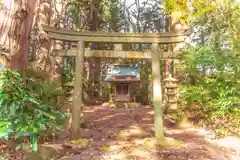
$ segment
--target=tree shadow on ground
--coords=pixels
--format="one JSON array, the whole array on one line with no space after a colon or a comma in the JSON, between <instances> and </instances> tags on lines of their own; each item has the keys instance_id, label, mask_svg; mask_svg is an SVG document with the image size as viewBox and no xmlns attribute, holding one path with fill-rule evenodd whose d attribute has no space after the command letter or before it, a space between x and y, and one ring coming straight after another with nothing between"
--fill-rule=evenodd
<instances>
[{"instance_id":1,"label":"tree shadow on ground","mask_svg":"<svg viewBox=\"0 0 240 160\"><path fill-rule=\"evenodd\" d=\"M228 155L229 151L211 144L206 141L206 134L199 132L191 126L180 128L167 120L164 121L165 129L165 135L170 140L157 142L154 139L154 116L153 107L149 106L145 106L128 108L124 107L116 108L110 108L99 106L87 106L84 110L87 121L86 127L81 130L81 137L84 138L91 139L92 143L89 147L68 158L74 160L116 160L132 159L143 160L176 160L174 159L182 160L190 159L199 160L220 160L229 159Z\"/></svg>"}]
</instances>

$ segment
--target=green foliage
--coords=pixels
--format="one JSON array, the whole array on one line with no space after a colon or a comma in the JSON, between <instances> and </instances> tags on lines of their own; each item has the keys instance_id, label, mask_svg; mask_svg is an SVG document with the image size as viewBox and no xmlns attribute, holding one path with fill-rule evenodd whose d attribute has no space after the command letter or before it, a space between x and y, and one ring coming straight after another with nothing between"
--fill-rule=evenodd
<instances>
[{"instance_id":1,"label":"green foliage","mask_svg":"<svg viewBox=\"0 0 240 160\"><path fill-rule=\"evenodd\" d=\"M179 20L183 23L190 23L195 19L199 19L197 18L203 17L210 12L214 11L218 5L219 3L219 2L211 0L195 0L192 2L187 1L189 0L167 0L165 4L164 10L168 15L172 16L173 20Z\"/></svg>"},{"instance_id":2,"label":"green foliage","mask_svg":"<svg viewBox=\"0 0 240 160\"><path fill-rule=\"evenodd\" d=\"M29 68L28 71L27 86L26 86L30 92L33 92L38 94L38 98L42 100L45 104L47 104L51 106L58 106L64 103L65 101L65 94L64 90L60 87L55 85L54 82L46 82L46 73L38 71L34 71L33 69Z\"/></svg>"},{"instance_id":3,"label":"green foliage","mask_svg":"<svg viewBox=\"0 0 240 160\"><path fill-rule=\"evenodd\" d=\"M65 67L64 65L62 79L64 84L67 83L72 82L74 77L75 77L75 58L69 57L68 58L66 61L67 61L67 65Z\"/></svg>"},{"instance_id":4,"label":"green foliage","mask_svg":"<svg viewBox=\"0 0 240 160\"><path fill-rule=\"evenodd\" d=\"M232 0L223 0L216 2L206 1L194 1L192 5L196 8L193 12L189 12L189 17L195 17L189 20L189 25L190 27L189 34L193 37L192 44L187 45L182 56L181 62L181 79L183 83L181 89L181 100L186 111L191 118L200 122L204 125L211 127L220 135L225 135L230 133L240 135L239 126L240 122L239 118L240 114L240 73L239 40L240 24L238 19L240 12L239 4ZM211 3L208 7L205 5Z\"/></svg>"},{"instance_id":5,"label":"green foliage","mask_svg":"<svg viewBox=\"0 0 240 160\"><path fill-rule=\"evenodd\" d=\"M111 29L115 28L114 24L112 23L117 23L119 18L118 13L118 3L120 3L116 0L101 0L95 1L77 0L69 0L68 5L68 13L71 20L76 27L76 28L81 30L83 29L87 30L90 29L93 24L94 22L97 28L94 29L100 29L105 31L111 28L108 27L112 27Z\"/></svg>"},{"instance_id":6,"label":"green foliage","mask_svg":"<svg viewBox=\"0 0 240 160\"><path fill-rule=\"evenodd\" d=\"M60 91L57 89L55 90L53 85L45 82L41 82L38 80L31 77L27 79L27 85L25 85L20 74L16 72L8 70L4 70L1 74L0 101L1 106L0 109L0 137L11 140L17 142L21 144L29 140L30 145L33 151L37 151L38 143L38 138L46 133L46 131L52 129L51 130L60 129L66 116L62 113L61 113L56 105L57 103L50 100L55 96L58 95Z\"/></svg>"},{"instance_id":7,"label":"green foliage","mask_svg":"<svg viewBox=\"0 0 240 160\"><path fill-rule=\"evenodd\" d=\"M151 98L150 100L152 94L152 90L151 87L152 89L151 76L151 61L147 60L143 60L141 65L140 74L141 81L140 84L141 82L140 88L137 88L137 94L136 92L137 100L137 101L142 103L143 104L150 104L152 103Z\"/></svg>"},{"instance_id":8,"label":"green foliage","mask_svg":"<svg viewBox=\"0 0 240 160\"><path fill-rule=\"evenodd\" d=\"M84 11L85 8L83 7L88 7L88 6L85 1L79 0L69 0L68 5L68 12L69 16L71 19L73 23L74 24L75 24L78 29L83 29L87 23L85 21L85 17L86 13Z\"/></svg>"},{"instance_id":9,"label":"green foliage","mask_svg":"<svg viewBox=\"0 0 240 160\"><path fill-rule=\"evenodd\" d=\"M191 47L187 49L183 56L182 64L184 73L182 72L185 76L183 80L186 84L182 86L182 98L187 104L185 109L197 113L197 116L195 113L194 115L208 120L214 118L218 117L222 117L226 115L230 115L234 116L240 113L239 103L240 105L240 97L239 93L240 89L240 82L238 77L239 73L240 63L238 58L226 52L221 52L220 48L215 48L203 45L200 45L196 47Z\"/></svg>"}]
</instances>

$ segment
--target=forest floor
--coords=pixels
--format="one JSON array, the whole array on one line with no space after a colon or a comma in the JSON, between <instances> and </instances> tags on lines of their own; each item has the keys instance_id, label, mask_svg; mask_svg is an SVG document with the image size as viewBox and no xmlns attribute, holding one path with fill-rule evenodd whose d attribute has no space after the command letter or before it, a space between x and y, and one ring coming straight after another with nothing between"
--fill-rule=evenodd
<instances>
[{"instance_id":1,"label":"forest floor","mask_svg":"<svg viewBox=\"0 0 240 160\"><path fill-rule=\"evenodd\" d=\"M215 140L213 134L202 129L195 128L191 125L186 124L180 127L175 125L169 121L165 119L164 128L166 138L162 140L157 141L154 139L153 108L150 106L145 106L128 108L124 107L120 108L109 108L101 106L92 106L84 108L84 110L87 121L86 127L82 129L81 137L92 141L89 146L83 149L79 149L75 152L66 156L62 156L61 159L76 160L240 160L240 139L228 138L227 139ZM66 133L59 137L59 143L64 143L65 140L69 139L69 134Z\"/></svg>"}]
</instances>

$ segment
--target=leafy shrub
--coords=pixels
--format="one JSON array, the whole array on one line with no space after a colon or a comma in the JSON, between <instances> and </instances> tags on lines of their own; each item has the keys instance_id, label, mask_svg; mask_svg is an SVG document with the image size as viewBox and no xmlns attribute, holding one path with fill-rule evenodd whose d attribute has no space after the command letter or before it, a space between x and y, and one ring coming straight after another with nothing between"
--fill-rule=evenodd
<instances>
[{"instance_id":1,"label":"leafy shrub","mask_svg":"<svg viewBox=\"0 0 240 160\"><path fill-rule=\"evenodd\" d=\"M239 93L240 89L239 72L239 58L229 53L224 52L216 48L203 45L194 47L188 48L185 52L183 56L182 63L183 68L182 69L185 76L183 80L184 82L181 88L181 99L185 102L185 110L191 113L191 115L197 116L205 120L205 124L213 125L220 132L226 134L221 127L230 128L240 121L236 121L239 119L240 109L239 105L240 99ZM210 122L221 124L228 124L228 127L224 125L220 125L210 124ZM232 117L231 121L226 120L224 117ZM193 111L196 114L192 114ZM220 120L225 120L224 122ZM229 132L233 132L229 130Z\"/></svg>"},{"instance_id":2,"label":"leafy shrub","mask_svg":"<svg viewBox=\"0 0 240 160\"><path fill-rule=\"evenodd\" d=\"M59 109L56 105L56 102L52 102L51 100L53 97L55 91L52 85L48 83L44 82L40 83L37 79L31 78L27 79L27 86L23 81L21 75L17 72L12 71L8 70L4 70L1 74L0 83L1 84L0 89L0 137L16 142L19 144L29 143L33 151L37 151L38 145L38 138L46 133L47 130L56 129L60 129L66 116L65 114L61 113ZM49 92L47 95L46 91Z\"/></svg>"},{"instance_id":3,"label":"leafy shrub","mask_svg":"<svg viewBox=\"0 0 240 160\"><path fill-rule=\"evenodd\" d=\"M65 98L66 93L64 91L61 87L57 86L53 83L49 81L46 81L46 77L50 76L48 75L42 71L35 71L31 68L30 67L28 71L27 86L28 90L32 90L30 91L33 92L38 93L38 97L46 104L50 105L51 106L58 106L64 103L66 99Z\"/></svg>"}]
</instances>

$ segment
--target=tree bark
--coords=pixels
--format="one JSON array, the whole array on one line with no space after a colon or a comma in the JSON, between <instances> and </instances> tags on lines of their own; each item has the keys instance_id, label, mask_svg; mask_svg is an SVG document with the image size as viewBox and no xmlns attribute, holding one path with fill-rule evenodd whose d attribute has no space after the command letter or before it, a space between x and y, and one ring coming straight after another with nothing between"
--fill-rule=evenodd
<instances>
[{"instance_id":1,"label":"tree bark","mask_svg":"<svg viewBox=\"0 0 240 160\"><path fill-rule=\"evenodd\" d=\"M48 73L50 72L51 68L51 60L49 55L50 45L51 44L45 32L41 29L41 25L50 25L50 23L52 15L52 0L38 0L38 5L36 11L36 13L34 19L34 25L36 26L38 34L37 43L38 46L36 52L36 56L34 60L34 69ZM46 79L48 78L47 76Z\"/></svg>"},{"instance_id":2,"label":"tree bark","mask_svg":"<svg viewBox=\"0 0 240 160\"><path fill-rule=\"evenodd\" d=\"M15 70L22 72L23 76L24 77L25 77L27 73L28 59L28 47L30 34L32 26L33 18L33 12L36 4L36 0L22 0L15 2L17 1L4 0L2 7L1 5L0 16L0 46L9 56L9 67Z\"/></svg>"},{"instance_id":3,"label":"tree bark","mask_svg":"<svg viewBox=\"0 0 240 160\"><path fill-rule=\"evenodd\" d=\"M42 72L46 75L43 79L48 80L59 86L61 85L61 79L63 60L62 62L62 57L53 57L49 54L53 48L60 49L64 48L63 47L63 41L51 40L47 37L47 35L42 29L41 25L48 25L54 27L60 28L64 28L65 26L64 25L66 13L66 7L67 1L61 0L38 0L38 6L36 10L35 18L34 19L34 23L38 31L38 45L36 53L36 57L34 60L33 64L35 70Z\"/></svg>"}]
</instances>

